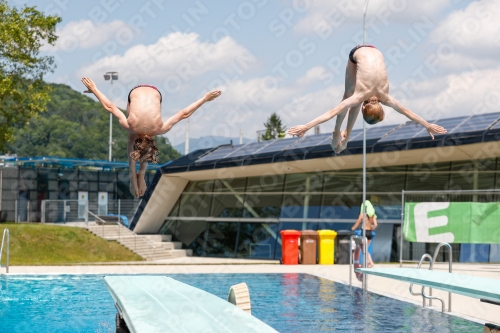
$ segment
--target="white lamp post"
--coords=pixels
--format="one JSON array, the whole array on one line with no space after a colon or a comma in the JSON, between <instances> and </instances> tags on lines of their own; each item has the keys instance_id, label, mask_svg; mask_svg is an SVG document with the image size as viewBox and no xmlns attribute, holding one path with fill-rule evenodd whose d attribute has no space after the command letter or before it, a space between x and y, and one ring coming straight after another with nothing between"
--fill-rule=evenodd
<instances>
[{"instance_id":1,"label":"white lamp post","mask_svg":"<svg viewBox=\"0 0 500 333\"><path fill-rule=\"evenodd\" d=\"M363 196L362 200L363 212L363 234L362 232L364 246L363 253L363 268L367 268L367 260L368 256L367 253L368 249L368 245L364 241L366 238L366 125L363 119ZM365 0L364 12L363 21L363 44L366 44L366 30L365 25L366 13L368 5L369 0ZM363 277L362 286L363 290L367 290L367 276L365 273Z\"/></svg>"},{"instance_id":2,"label":"white lamp post","mask_svg":"<svg viewBox=\"0 0 500 333\"><path fill-rule=\"evenodd\" d=\"M112 115L110 112L110 118L109 137L109 162L113 161L112 160ZM118 80L118 72L107 72L104 74L104 78L106 81L110 80L112 85L114 80Z\"/></svg>"}]
</instances>

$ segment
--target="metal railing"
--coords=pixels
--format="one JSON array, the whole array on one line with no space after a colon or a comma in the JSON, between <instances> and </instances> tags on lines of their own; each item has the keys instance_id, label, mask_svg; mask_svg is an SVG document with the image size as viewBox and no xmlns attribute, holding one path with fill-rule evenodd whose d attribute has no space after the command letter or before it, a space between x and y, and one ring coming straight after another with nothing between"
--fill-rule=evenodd
<instances>
[{"instance_id":1,"label":"metal railing","mask_svg":"<svg viewBox=\"0 0 500 333\"><path fill-rule=\"evenodd\" d=\"M2 241L0 249L0 267L1 267L3 251L5 242L5 239L7 239L6 254L6 273L9 273L10 250L10 233L9 229L5 228L3 234Z\"/></svg>"},{"instance_id":2,"label":"metal railing","mask_svg":"<svg viewBox=\"0 0 500 333\"><path fill-rule=\"evenodd\" d=\"M442 242L438 244L436 248L432 257L427 253L423 255L418 264L417 269L420 269L422 264L425 259L429 259L429 270L432 270L438 254L441 247L445 246L448 247L449 253L449 273L452 273L452 248L450 244ZM423 285L420 293L414 293L413 290L413 283L409 286L410 295L417 296L421 295L423 299L423 307L427 306L425 300L429 298L429 306L432 306L432 300L435 299L440 301L442 306L442 312L446 311L445 310L445 306L444 302L441 298L432 296L432 288L429 288L429 295L425 294L424 286ZM451 312L452 300L451 292L448 292L448 312Z\"/></svg>"},{"instance_id":3,"label":"metal railing","mask_svg":"<svg viewBox=\"0 0 500 333\"><path fill-rule=\"evenodd\" d=\"M132 234L134 237L134 245L133 250L137 250L137 240L142 241L147 245L152 247L153 249L153 253L150 257L154 257L156 252L156 246L145 238L141 237L133 231L124 226L121 222L115 221L106 221L101 218L97 215L88 210L87 209L87 213L103 223L101 226L102 226L102 232L103 238L105 235L105 224L108 223L114 224L118 225L118 239L121 239L121 230L123 227L126 231L125 235L126 234Z\"/></svg>"},{"instance_id":4,"label":"metal railing","mask_svg":"<svg viewBox=\"0 0 500 333\"><path fill-rule=\"evenodd\" d=\"M349 268L349 286L352 287L353 259L353 250L354 250L352 246L353 240L354 240L356 244L357 244L361 243L363 247L363 251L365 254L368 249L367 246L367 238L362 236L354 235L353 234L350 238L350 242L349 246L350 250L349 257L350 255ZM363 278L364 283L363 285L365 291L367 287L367 275L364 275ZM363 256L363 267L366 268L366 263L365 256Z\"/></svg>"}]
</instances>

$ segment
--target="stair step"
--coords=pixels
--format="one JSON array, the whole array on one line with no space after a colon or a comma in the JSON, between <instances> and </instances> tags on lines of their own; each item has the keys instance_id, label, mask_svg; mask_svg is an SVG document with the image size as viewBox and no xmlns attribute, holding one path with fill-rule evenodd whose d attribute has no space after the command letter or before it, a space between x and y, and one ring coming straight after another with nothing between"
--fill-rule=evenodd
<instances>
[{"instance_id":1,"label":"stair step","mask_svg":"<svg viewBox=\"0 0 500 333\"><path fill-rule=\"evenodd\" d=\"M152 242L169 242L172 240L172 236L170 235L156 234L152 235L144 234L140 234L140 236L145 238Z\"/></svg>"},{"instance_id":2,"label":"stair step","mask_svg":"<svg viewBox=\"0 0 500 333\"><path fill-rule=\"evenodd\" d=\"M133 252L146 259L147 260L157 260L181 257L192 256L192 250L188 250L182 249L182 242L171 242L172 236L170 235L136 235L131 231L117 225L99 225L86 227L92 234L110 241L116 241Z\"/></svg>"}]
</instances>

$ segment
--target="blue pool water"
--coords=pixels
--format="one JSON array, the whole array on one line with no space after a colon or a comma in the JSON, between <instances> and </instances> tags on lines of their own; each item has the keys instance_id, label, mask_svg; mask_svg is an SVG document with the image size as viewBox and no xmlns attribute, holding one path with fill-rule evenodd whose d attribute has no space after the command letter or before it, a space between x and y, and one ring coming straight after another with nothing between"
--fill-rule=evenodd
<instances>
[{"instance_id":1,"label":"blue pool water","mask_svg":"<svg viewBox=\"0 0 500 333\"><path fill-rule=\"evenodd\" d=\"M204 290L226 299L230 286L246 281L250 291L253 315L281 332L413 332L482 332L482 326L478 324L407 303L374 294L365 294L360 290L305 274L235 274L187 275L177 274L170 277ZM0 281L0 332L19 333L35 332L40 333L51 332L115 332L114 320L116 312L113 302L101 276L89 275L59 275L55 276L1 276Z\"/></svg>"}]
</instances>

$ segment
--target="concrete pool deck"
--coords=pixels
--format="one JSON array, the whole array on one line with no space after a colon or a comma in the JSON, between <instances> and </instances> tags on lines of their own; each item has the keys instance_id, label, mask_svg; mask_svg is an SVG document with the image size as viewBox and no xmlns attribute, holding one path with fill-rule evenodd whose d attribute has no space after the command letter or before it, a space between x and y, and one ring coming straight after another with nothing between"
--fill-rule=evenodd
<instances>
[{"instance_id":1,"label":"concrete pool deck","mask_svg":"<svg viewBox=\"0 0 500 333\"><path fill-rule=\"evenodd\" d=\"M58 266L10 266L9 274L3 274L5 270L1 269L2 275L7 276L13 274L196 274L273 273L305 273L332 280L336 282L349 284L349 265L279 265L277 261L213 258L188 257L152 262L88 265ZM500 324L500 306L480 302L479 300L459 295L453 293L452 300L452 314L484 324L486 322ZM418 296L411 296L409 292L409 283L369 275L368 282L368 291L422 306L422 298ZM453 273L469 275L487 278L500 280L500 264L473 264L453 263ZM441 297L445 302L446 310L448 307L448 294L434 289L433 296ZM437 263L433 268L437 270L448 271L447 263ZM378 264L377 268L392 267L399 267L399 264ZM440 311L440 301L433 301L433 309ZM361 287L361 283L357 281L353 273L353 286ZM403 266L411 269L417 266L414 264L407 264ZM414 291L420 291L420 287L415 287Z\"/></svg>"}]
</instances>

